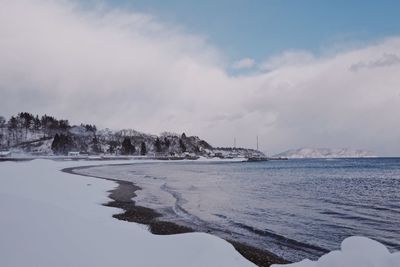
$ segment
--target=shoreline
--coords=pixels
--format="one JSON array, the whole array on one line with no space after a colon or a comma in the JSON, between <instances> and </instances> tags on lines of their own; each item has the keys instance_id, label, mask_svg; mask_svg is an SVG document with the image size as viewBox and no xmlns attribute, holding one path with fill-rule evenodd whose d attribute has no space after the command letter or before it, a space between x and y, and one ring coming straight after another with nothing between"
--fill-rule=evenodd
<instances>
[{"instance_id":1,"label":"shoreline","mask_svg":"<svg viewBox=\"0 0 400 267\"><path fill-rule=\"evenodd\" d=\"M117 183L117 187L108 191L109 195L107 196L112 200L102 205L109 207L113 207L122 209L123 213L114 214L112 217L116 219L143 224L148 226L150 232L157 235L169 235L194 232L196 231L194 229L171 222L160 220L161 214L152 209L136 205L136 203L133 199L136 195L136 191L142 189L133 183L132 182L109 178L82 174L75 172L75 170L90 168L95 166L82 166L76 167L65 168L60 171L71 174L113 181ZM236 250L244 257L258 266L263 267L267 267L273 264L282 264L291 263L267 251L242 243L231 240L225 239L228 242L233 245Z\"/></svg>"}]
</instances>

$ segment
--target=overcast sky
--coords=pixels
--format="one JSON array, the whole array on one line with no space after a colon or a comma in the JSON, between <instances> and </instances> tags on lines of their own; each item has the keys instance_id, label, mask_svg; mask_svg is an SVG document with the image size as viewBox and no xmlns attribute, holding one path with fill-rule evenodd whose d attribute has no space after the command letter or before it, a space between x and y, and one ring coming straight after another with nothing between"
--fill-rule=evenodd
<instances>
[{"instance_id":1,"label":"overcast sky","mask_svg":"<svg viewBox=\"0 0 400 267\"><path fill-rule=\"evenodd\" d=\"M329 38L311 34L308 30L294 29L300 46L288 41L277 42L279 23L273 31L261 23L248 23L249 31L256 32L260 37L242 42L248 35L243 27L235 31L235 25L225 24L225 31L232 33L228 38L213 38L219 32L211 25L195 28L195 21L180 20L180 8L173 20L164 15L174 11L161 5L158 10L156 1L147 9L142 5L126 7L125 3L111 5L105 1L82 5L79 1L23 0L0 0L0 115L7 116L23 111L41 114L47 113L76 122L94 123L101 128L106 127L118 129L131 128L150 133L169 131L200 136L216 146L231 146L235 137L239 146L255 147L258 134L261 149L270 155L290 148L307 147L345 147L371 150L380 155L400 155L400 31L398 37L390 13L393 8L385 1L389 19L385 18L380 31L375 24L367 38L327 43ZM270 40L277 47L250 46L251 42ZM309 36L324 45L317 49L305 41ZM331 35L333 39L340 35L340 26L331 26L336 31ZM211 23L218 15L223 19L223 9L218 13L209 15ZM291 34L287 30L282 32L283 39ZM216 28L222 32L224 28L219 24ZM328 32L331 23L325 23ZM343 34L349 33L343 25ZM355 13L354 23L359 22ZM222 45L230 39L229 45ZM201 19L208 20L206 14ZM243 21L247 17L237 17ZM325 20L319 15L318 20Z\"/></svg>"}]
</instances>

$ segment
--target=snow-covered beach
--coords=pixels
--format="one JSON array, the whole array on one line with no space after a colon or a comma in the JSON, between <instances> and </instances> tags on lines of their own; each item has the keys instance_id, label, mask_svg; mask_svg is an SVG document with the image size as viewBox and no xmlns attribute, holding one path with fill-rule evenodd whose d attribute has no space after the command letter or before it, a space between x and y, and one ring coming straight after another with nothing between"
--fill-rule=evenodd
<instances>
[{"instance_id":1,"label":"snow-covered beach","mask_svg":"<svg viewBox=\"0 0 400 267\"><path fill-rule=\"evenodd\" d=\"M256 266L241 256L231 244L217 237L203 233L192 233L164 236L153 235L142 225L116 220L111 216L121 211L101 205L110 201L107 196L109 191L115 189L118 184L113 181L73 175L60 171L61 169L105 164L105 161L66 161L36 160L27 162L0 162L0 266L174 266ZM304 267L365 266L400 267L400 253L390 253L383 245L366 238L352 237L342 242L341 251L333 251L322 257L316 262L306 260L288 266ZM106 164L118 164L135 163L125 161L114 161Z\"/></svg>"},{"instance_id":2,"label":"snow-covered beach","mask_svg":"<svg viewBox=\"0 0 400 267\"><path fill-rule=\"evenodd\" d=\"M114 182L92 178L84 178L60 172L60 169L75 166L88 165L88 162L79 162L36 160L28 162L2 162L0 168L0 210L1 214L0 227L0 266L13 266L256 266L244 258L227 242L214 236L202 233L193 233L169 236L152 235L146 228L140 225L117 220L111 217L117 210L100 205L108 202L107 191L117 186ZM105 163L103 162L90 162L90 165Z\"/></svg>"},{"instance_id":3,"label":"snow-covered beach","mask_svg":"<svg viewBox=\"0 0 400 267\"><path fill-rule=\"evenodd\" d=\"M119 185L109 192L110 201L102 205L110 207L119 208L123 211L113 215L114 218L125 221L138 223L146 225L151 233L159 235L170 235L195 232L206 232L215 235L215 233L211 233L209 229L199 229L193 228L194 224L188 225L178 224L169 220L165 220L161 213L151 208L136 205L137 193L143 189L132 182L121 179L116 173L110 176L108 172L96 174L92 172L93 168L111 168L111 165L95 165L75 167L62 169L63 172L81 176L94 177L115 182ZM281 258L268 251L243 243L237 241L231 238L221 237L233 245L238 252L247 259L259 266L269 266L275 263L288 263L288 261ZM214 160L216 159L207 160L203 159L202 162L223 162L232 163L237 162L237 159L229 160ZM138 164L143 164L143 161L137 161L135 164L129 163L118 164L113 167L132 166L138 167ZM160 163L154 160L145 162L146 168L155 168L154 163Z\"/></svg>"}]
</instances>

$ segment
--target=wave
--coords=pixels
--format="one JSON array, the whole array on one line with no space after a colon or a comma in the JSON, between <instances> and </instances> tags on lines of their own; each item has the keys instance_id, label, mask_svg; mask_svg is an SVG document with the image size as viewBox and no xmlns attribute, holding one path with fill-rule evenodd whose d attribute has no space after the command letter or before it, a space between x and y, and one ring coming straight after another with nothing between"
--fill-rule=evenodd
<instances>
[{"instance_id":1,"label":"wave","mask_svg":"<svg viewBox=\"0 0 400 267\"><path fill-rule=\"evenodd\" d=\"M330 250L318 246L305 243L292 239L286 237L282 235L277 234L267 230L262 230L242 223L236 222L231 221L231 223L243 229L245 229L251 232L261 236L265 236L273 238L273 239L281 244L294 249L299 250L310 252L309 250L313 250L319 254L328 252Z\"/></svg>"}]
</instances>

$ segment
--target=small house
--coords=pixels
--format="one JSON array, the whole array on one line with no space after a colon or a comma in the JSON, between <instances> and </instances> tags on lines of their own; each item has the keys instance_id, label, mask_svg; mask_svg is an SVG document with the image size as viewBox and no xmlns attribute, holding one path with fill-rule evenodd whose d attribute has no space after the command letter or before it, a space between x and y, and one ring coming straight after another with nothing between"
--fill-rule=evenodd
<instances>
[{"instance_id":1,"label":"small house","mask_svg":"<svg viewBox=\"0 0 400 267\"><path fill-rule=\"evenodd\" d=\"M80 155L80 152L76 152L73 151L69 152L68 151L68 156L72 157L76 157Z\"/></svg>"},{"instance_id":2,"label":"small house","mask_svg":"<svg viewBox=\"0 0 400 267\"><path fill-rule=\"evenodd\" d=\"M11 151L0 151L0 157L10 157L11 155Z\"/></svg>"}]
</instances>

